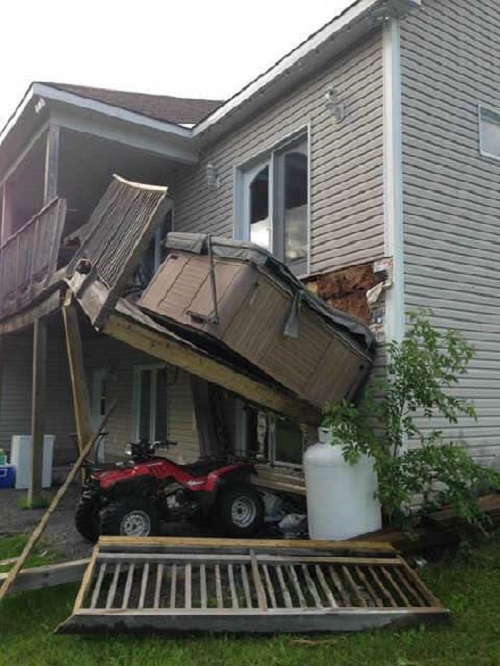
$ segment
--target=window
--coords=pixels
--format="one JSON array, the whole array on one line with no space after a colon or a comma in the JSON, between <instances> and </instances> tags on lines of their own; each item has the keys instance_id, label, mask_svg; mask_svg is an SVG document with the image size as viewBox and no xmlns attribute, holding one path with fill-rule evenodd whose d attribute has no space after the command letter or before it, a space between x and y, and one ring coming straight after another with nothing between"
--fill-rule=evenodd
<instances>
[{"instance_id":1,"label":"window","mask_svg":"<svg viewBox=\"0 0 500 666\"><path fill-rule=\"evenodd\" d=\"M134 371L133 399L134 403L134 423L132 436L134 441L145 439L151 442L156 441L165 441L167 437L167 366L147 365L145 366L135 366Z\"/></svg>"},{"instance_id":2,"label":"window","mask_svg":"<svg viewBox=\"0 0 500 666\"><path fill-rule=\"evenodd\" d=\"M308 214L309 192L308 145L307 138L302 137L277 148L253 165L241 168L238 175L237 205L236 236L243 240L249 240L268 250L285 263L297 274L305 274L307 270L308 248Z\"/></svg>"},{"instance_id":3,"label":"window","mask_svg":"<svg viewBox=\"0 0 500 666\"><path fill-rule=\"evenodd\" d=\"M500 112L495 112L494 110L483 107L479 107L480 133L480 150L482 154L500 159Z\"/></svg>"},{"instance_id":4,"label":"window","mask_svg":"<svg viewBox=\"0 0 500 666\"><path fill-rule=\"evenodd\" d=\"M300 425L289 420L273 417L238 400L236 407L235 451L240 455L263 455L265 459L274 464L297 467L302 466L302 461L304 446L304 438Z\"/></svg>"}]
</instances>

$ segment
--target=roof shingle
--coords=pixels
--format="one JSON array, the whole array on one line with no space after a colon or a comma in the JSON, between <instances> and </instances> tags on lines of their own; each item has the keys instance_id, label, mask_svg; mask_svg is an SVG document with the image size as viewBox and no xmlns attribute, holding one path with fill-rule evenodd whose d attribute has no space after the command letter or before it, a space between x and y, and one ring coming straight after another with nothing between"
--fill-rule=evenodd
<instances>
[{"instance_id":1,"label":"roof shingle","mask_svg":"<svg viewBox=\"0 0 500 666\"><path fill-rule=\"evenodd\" d=\"M63 91L135 112L157 120L177 124L197 124L222 104L220 100L192 99L121 91L109 89L50 82L45 82L41 84Z\"/></svg>"}]
</instances>

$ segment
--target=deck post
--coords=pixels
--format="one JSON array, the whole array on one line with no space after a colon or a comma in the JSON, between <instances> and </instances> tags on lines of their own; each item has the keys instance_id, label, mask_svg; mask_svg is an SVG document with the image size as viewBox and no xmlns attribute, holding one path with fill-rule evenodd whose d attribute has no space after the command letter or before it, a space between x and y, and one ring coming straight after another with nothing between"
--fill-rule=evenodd
<instances>
[{"instance_id":1,"label":"deck post","mask_svg":"<svg viewBox=\"0 0 500 666\"><path fill-rule=\"evenodd\" d=\"M47 343L47 319L39 318L34 321L32 378L32 403L31 426L32 447L31 464L27 502L29 507L35 506L42 494L42 476L45 421L46 387Z\"/></svg>"},{"instance_id":2,"label":"deck post","mask_svg":"<svg viewBox=\"0 0 500 666\"><path fill-rule=\"evenodd\" d=\"M92 418L89 394L84 369L82 345L77 310L67 297L62 309L66 340L66 344L71 381L76 428L79 453L83 450L85 443L91 439L93 435Z\"/></svg>"}]
</instances>

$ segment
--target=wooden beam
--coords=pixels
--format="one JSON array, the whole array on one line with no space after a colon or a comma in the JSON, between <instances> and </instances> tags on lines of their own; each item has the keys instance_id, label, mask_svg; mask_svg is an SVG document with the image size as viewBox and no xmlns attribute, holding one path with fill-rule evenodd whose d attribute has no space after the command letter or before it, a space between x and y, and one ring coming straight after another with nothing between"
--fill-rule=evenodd
<instances>
[{"instance_id":1,"label":"wooden beam","mask_svg":"<svg viewBox=\"0 0 500 666\"><path fill-rule=\"evenodd\" d=\"M85 459L89 454L97 439L117 405L116 400L101 420L95 435L86 443L83 450L71 469L63 485L59 488L50 505L32 534L13 568L9 572L7 577L0 588L0 601L3 599L13 584L32 550L42 535L50 518L65 495L70 485L74 479Z\"/></svg>"},{"instance_id":2,"label":"wooden beam","mask_svg":"<svg viewBox=\"0 0 500 666\"><path fill-rule=\"evenodd\" d=\"M46 392L47 339L47 322L45 318L39 318L34 321L33 348L32 387L31 437L32 441L31 458L31 470L28 491L28 506L33 506L42 495L42 476L45 422Z\"/></svg>"},{"instance_id":3,"label":"wooden beam","mask_svg":"<svg viewBox=\"0 0 500 666\"><path fill-rule=\"evenodd\" d=\"M88 558L79 560L50 565L41 566L21 571L13 584L9 590L9 594L25 591L55 586L72 582L81 582L90 561ZM0 576L0 586L7 578L9 573L2 573ZM12 563L16 562L18 558L13 558Z\"/></svg>"},{"instance_id":4,"label":"wooden beam","mask_svg":"<svg viewBox=\"0 0 500 666\"><path fill-rule=\"evenodd\" d=\"M218 385L245 398L252 403L260 405L268 409L304 423L319 424L321 420L321 413L312 406L307 405L276 386L256 380L207 355L198 351L192 346L136 323L115 312L110 315L103 328L104 333L150 355Z\"/></svg>"},{"instance_id":5,"label":"wooden beam","mask_svg":"<svg viewBox=\"0 0 500 666\"><path fill-rule=\"evenodd\" d=\"M46 138L45 166L44 177L44 203L45 205L57 197L58 191L59 150L60 129L58 125L50 124L47 131Z\"/></svg>"},{"instance_id":6,"label":"wooden beam","mask_svg":"<svg viewBox=\"0 0 500 666\"><path fill-rule=\"evenodd\" d=\"M82 345L77 311L70 298L65 303L62 309L70 374L79 453L83 450L84 444L92 437L93 431L90 399L84 369Z\"/></svg>"},{"instance_id":7,"label":"wooden beam","mask_svg":"<svg viewBox=\"0 0 500 666\"><path fill-rule=\"evenodd\" d=\"M6 334L15 332L31 325L38 319L54 312L60 308L60 291L58 290L48 295L45 299L34 306L20 313L8 317L0 322L0 336Z\"/></svg>"}]
</instances>

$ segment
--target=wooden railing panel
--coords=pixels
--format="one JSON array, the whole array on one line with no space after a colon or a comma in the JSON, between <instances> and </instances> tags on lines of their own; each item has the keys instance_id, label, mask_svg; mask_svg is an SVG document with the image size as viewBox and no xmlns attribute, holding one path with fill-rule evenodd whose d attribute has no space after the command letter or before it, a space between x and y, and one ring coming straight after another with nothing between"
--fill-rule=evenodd
<instances>
[{"instance_id":1,"label":"wooden railing panel","mask_svg":"<svg viewBox=\"0 0 500 666\"><path fill-rule=\"evenodd\" d=\"M66 214L66 201L62 199L55 199L44 208L12 236L6 242L0 249L0 319L12 314L26 307L44 289L57 269L57 260Z\"/></svg>"}]
</instances>

